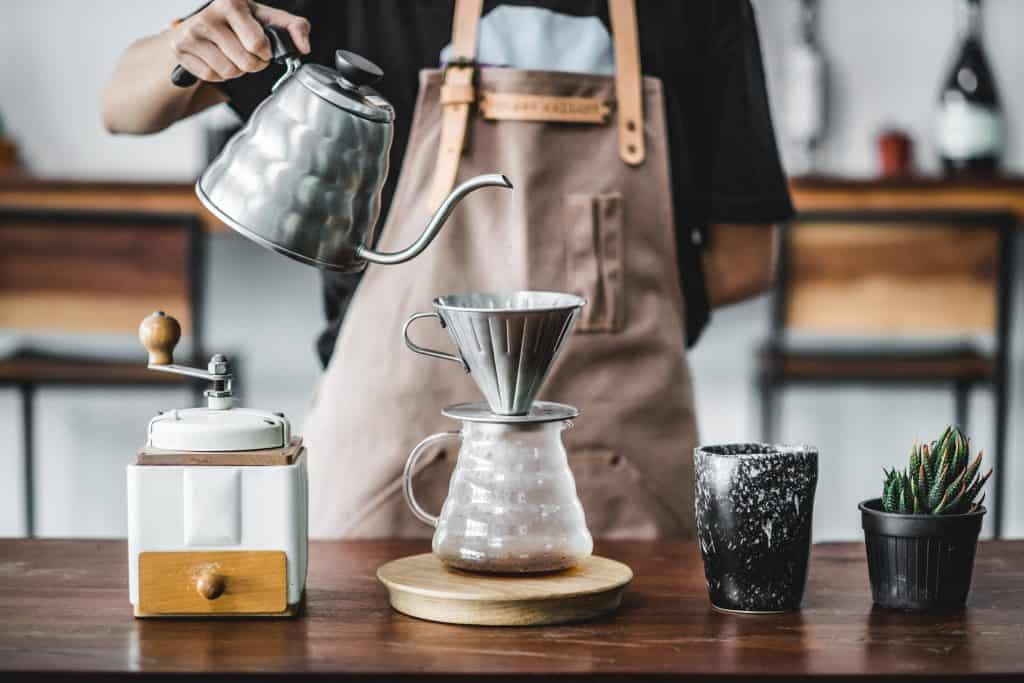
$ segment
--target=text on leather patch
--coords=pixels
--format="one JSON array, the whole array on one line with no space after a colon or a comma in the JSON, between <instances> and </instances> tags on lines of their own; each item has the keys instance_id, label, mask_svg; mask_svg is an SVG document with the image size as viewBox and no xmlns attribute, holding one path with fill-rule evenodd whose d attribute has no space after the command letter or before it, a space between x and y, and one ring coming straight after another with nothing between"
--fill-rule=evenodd
<instances>
[{"instance_id":1,"label":"text on leather patch","mask_svg":"<svg viewBox=\"0 0 1024 683\"><path fill-rule=\"evenodd\" d=\"M480 111L484 119L584 123L606 123L611 109L607 102L601 98L571 97L510 93L486 92L481 93L479 104Z\"/></svg>"}]
</instances>

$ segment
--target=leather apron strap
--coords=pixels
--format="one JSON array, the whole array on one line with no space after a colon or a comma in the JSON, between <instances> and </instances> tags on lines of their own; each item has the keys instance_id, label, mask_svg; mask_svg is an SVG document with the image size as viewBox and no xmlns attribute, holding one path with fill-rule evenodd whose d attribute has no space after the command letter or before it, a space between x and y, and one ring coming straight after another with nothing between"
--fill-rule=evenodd
<instances>
[{"instance_id":1,"label":"leather apron strap","mask_svg":"<svg viewBox=\"0 0 1024 683\"><path fill-rule=\"evenodd\" d=\"M442 108L440 142L430 198L432 211L438 207L454 186L458 172L459 160L464 147L470 110L477 98L474 83L477 31L483 7L483 0L455 0L452 38L453 58L446 67L441 93ZM639 165L644 161L645 151L643 130L642 81L635 4L635 0L608 0L615 55L615 85L620 158L629 165Z\"/></svg>"},{"instance_id":2,"label":"leather apron strap","mask_svg":"<svg viewBox=\"0 0 1024 683\"><path fill-rule=\"evenodd\" d=\"M456 0L454 13L452 37L453 56L445 71L441 94L442 111L440 141L431 194L431 211L436 210L453 188L458 171L459 160L464 146L470 108L475 98L473 81L477 43L477 31L483 7L483 0Z\"/></svg>"},{"instance_id":3,"label":"leather apron strap","mask_svg":"<svg viewBox=\"0 0 1024 683\"><path fill-rule=\"evenodd\" d=\"M645 155L643 130L642 83L637 24L634 0L609 0L610 21L614 40L616 74L615 78L620 157L629 165L638 165L643 162Z\"/></svg>"}]
</instances>

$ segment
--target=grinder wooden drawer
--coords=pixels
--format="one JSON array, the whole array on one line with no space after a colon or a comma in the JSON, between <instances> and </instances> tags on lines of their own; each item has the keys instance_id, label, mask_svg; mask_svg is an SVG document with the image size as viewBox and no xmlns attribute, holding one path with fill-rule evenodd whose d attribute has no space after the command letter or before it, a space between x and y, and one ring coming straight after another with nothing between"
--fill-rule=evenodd
<instances>
[{"instance_id":1,"label":"grinder wooden drawer","mask_svg":"<svg viewBox=\"0 0 1024 683\"><path fill-rule=\"evenodd\" d=\"M289 615L287 601L287 558L283 551L211 551L201 552L183 551L179 552L141 552L138 561L139 598L135 616L240 615Z\"/></svg>"}]
</instances>

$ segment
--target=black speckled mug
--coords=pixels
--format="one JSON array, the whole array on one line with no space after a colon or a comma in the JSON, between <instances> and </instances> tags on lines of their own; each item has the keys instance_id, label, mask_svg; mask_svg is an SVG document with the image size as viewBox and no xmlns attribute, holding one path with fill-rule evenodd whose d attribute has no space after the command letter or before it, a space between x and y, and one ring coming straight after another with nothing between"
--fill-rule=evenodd
<instances>
[{"instance_id":1,"label":"black speckled mug","mask_svg":"<svg viewBox=\"0 0 1024 683\"><path fill-rule=\"evenodd\" d=\"M818 454L815 448L746 443L702 446L694 450L696 522L711 604L718 609L741 612L770 613L798 609L804 592L810 548L812 515L818 468Z\"/></svg>"}]
</instances>

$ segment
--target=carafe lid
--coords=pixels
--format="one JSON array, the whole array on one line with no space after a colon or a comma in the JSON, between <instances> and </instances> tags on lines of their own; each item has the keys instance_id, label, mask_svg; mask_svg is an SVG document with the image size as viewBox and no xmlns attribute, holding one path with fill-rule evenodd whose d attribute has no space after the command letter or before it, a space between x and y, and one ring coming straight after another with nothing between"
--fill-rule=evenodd
<instances>
[{"instance_id":1,"label":"carafe lid","mask_svg":"<svg viewBox=\"0 0 1024 683\"><path fill-rule=\"evenodd\" d=\"M506 415L494 413L487 402L464 403L449 405L442 410L442 414L447 417L462 421L501 424L527 424L551 422L572 419L579 416L580 412L576 407L564 404L542 401L534 401L528 413L517 415Z\"/></svg>"},{"instance_id":2,"label":"carafe lid","mask_svg":"<svg viewBox=\"0 0 1024 683\"><path fill-rule=\"evenodd\" d=\"M369 86L382 79L383 72L376 64L356 54L343 50L337 50L335 54L335 69L317 64L305 64L295 76L304 86L323 99L343 109L366 119L379 122L393 122L395 115L393 106Z\"/></svg>"}]
</instances>

